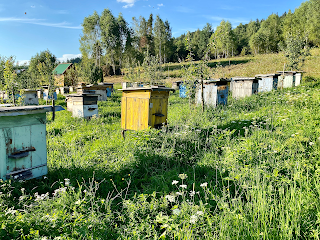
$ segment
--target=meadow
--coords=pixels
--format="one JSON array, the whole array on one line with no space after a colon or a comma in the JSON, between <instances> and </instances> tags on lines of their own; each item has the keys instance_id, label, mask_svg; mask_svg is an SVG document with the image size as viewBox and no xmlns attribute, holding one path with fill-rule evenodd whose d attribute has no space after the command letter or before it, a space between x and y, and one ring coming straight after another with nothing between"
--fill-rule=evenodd
<instances>
[{"instance_id":1,"label":"meadow","mask_svg":"<svg viewBox=\"0 0 320 240\"><path fill-rule=\"evenodd\" d=\"M320 91L320 80L317 75L310 72L317 72L319 60L318 50L314 50L314 54L307 59L309 70L303 79L303 84L298 87L258 94L241 100L228 99L228 105L208 108L202 113L201 108L189 103L188 99L180 99L177 92L170 95L168 125L159 130L127 131L125 140L121 134L120 120L121 116L121 92L117 91L107 102L99 102L99 117L88 120L72 118L68 111L57 112L55 122L48 113L47 134L48 162L49 173L41 179L25 181L0 181L0 239L319 239L320 207L320 113L319 109ZM258 59L268 59L269 63L264 65L262 60L219 67L214 69L217 75L223 72L236 75L255 72L260 68L276 68L284 63L278 55L267 55ZM59 96L56 104L66 106L64 96Z\"/></svg>"}]
</instances>

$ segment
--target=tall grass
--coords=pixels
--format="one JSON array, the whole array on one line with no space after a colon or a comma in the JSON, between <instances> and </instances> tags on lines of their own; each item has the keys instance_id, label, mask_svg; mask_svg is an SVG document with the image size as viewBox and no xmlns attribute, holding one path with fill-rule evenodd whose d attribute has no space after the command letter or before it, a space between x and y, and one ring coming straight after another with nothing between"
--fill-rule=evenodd
<instances>
[{"instance_id":1,"label":"tall grass","mask_svg":"<svg viewBox=\"0 0 320 240\"><path fill-rule=\"evenodd\" d=\"M126 139L122 139L120 125L120 92L116 94L106 102L99 103L99 117L90 120L74 119L68 111L57 112L55 121L48 120L47 129L48 162L49 172L45 178L19 182L1 181L0 198L0 239L318 239L320 215L320 177L319 158L320 148L319 105L320 93L319 82L315 81L295 88L258 94L241 100L229 99L228 106L207 109L203 114L200 108L189 104L188 100L179 98L177 92L170 96L168 125L160 130L151 129L135 132L127 132ZM57 104L65 105L64 99L59 99Z\"/></svg>"}]
</instances>

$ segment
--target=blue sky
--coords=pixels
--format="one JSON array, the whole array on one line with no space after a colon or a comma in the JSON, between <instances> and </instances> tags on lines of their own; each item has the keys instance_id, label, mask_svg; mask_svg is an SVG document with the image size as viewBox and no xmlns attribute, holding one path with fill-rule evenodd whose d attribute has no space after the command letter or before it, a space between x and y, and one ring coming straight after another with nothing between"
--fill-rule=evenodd
<instances>
[{"instance_id":1,"label":"blue sky","mask_svg":"<svg viewBox=\"0 0 320 240\"><path fill-rule=\"evenodd\" d=\"M172 28L173 37L177 37L188 31L193 31L203 28L207 22L212 24L214 28L224 19L230 21L235 28L239 23L245 24L251 20L267 18L270 14L275 13L282 14L290 9L293 10L301 5L302 0L271 0L267 1L247 0L200 0L196 1L186 0L95 0L88 1L84 0L57 0L53 1L43 0L28 1L24 0L0 0L0 56L15 56L17 61L21 62L28 60L38 52L48 49L60 60L73 57L79 56L80 52L79 47L79 39L82 32L81 27L84 17L91 15L95 10L100 14L105 8L109 8L116 17L121 12L126 20L131 24L132 17L139 17L140 15L148 18L151 12L155 15L159 14L163 20L168 20Z\"/></svg>"}]
</instances>

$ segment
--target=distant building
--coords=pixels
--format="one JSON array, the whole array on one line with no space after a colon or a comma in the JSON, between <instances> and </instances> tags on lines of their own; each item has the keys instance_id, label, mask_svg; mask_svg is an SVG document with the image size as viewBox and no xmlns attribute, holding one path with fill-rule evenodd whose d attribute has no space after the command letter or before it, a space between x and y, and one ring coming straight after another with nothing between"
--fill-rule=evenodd
<instances>
[{"instance_id":1,"label":"distant building","mask_svg":"<svg viewBox=\"0 0 320 240\"><path fill-rule=\"evenodd\" d=\"M55 85L58 86L74 86L77 80L76 81L76 76L74 71L75 69L74 65L71 63L61 63L63 64L59 64L53 71L53 72L55 79Z\"/></svg>"}]
</instances>

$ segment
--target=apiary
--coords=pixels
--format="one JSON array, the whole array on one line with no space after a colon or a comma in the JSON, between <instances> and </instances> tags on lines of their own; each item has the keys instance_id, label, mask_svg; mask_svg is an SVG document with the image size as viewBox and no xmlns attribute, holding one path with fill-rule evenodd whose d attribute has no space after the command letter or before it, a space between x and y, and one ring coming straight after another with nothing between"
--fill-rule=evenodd
<instances>
[{"instance_id":1,"label":"apiary","mask_svg":"<svg viewBox=\"0 0 320 240\"><path fill-rule=\"evenodd\" d=\"M23 99L24 105L39 105L39 101L37 93L37 90L33 90L25 89L23 95Z\"/></svg>"},{"instance_id":2,"label":"apiary","mask_svg":"<svg viewBox=\"0 0 320 240\"><path fill-rule=\"evenodd\" d=\"M203 95L204 103L205 105L215 107L220 104L222 105L226 105L227 104L228 94L228 83L229 81L222 79L219 79L215 80L210 80L204 81L203 86ZM202 100L201 84L197 84L196 95L196 104L199 104L198 105L202 104Z\"/></svg>"},{"instance_id":3,"label":"apiary","mask_svg":"<svg viewBox=\"0 0 320 240\"><path fill-rule=\"evenodd\" d=\"M46 112L52 111L53 106L24 106L22 107L0 107L0 178L4 180L9 179L23 180L40 177L47 174L47 159L46 136ZM65 110L62 107L56 106L55 111Z\"/></svg>"},{"instance_id":4,"label":"apiary","mask_svg":"<svg viewBox=\"0 0 320 240\"><path fill-rule=\"evenodd\" d=\"M174 91L174 89L165 87L157 86L152 86L148 87L132 88L121 89L119 90L123 91L122 95L121 108L121 127L126 130L143 130L149 127L156 128L160 127L167 123L168 101L170 91Z\"/></svg>"},{"instance_id":5,"label":"apiary","mask_svg":"<svg viewBox=\"0 0 320 240\"><path fill-rule=\"evenodd\" d=\"M295 76L296 72L294 71L276 71L280 74L281 74L278 78L278 87L281 88L289 88L295 86Z\"/></svg>"},{"instance_id":6,"label":"apiary","mask_svg":"<svg viewBox=\"0 0 320 240\"><path fill-rule=\"evenodd\" d=\"M278 78L280 74L276 73L271 73L273 74L263 74L257 75L254 77L259 78L258 83L258 92L266 92L274 90L277 90L278 84Z\"/></svg>"},{"instance_id":7,"label":"apiary","mask_svg":"<svg viewBox=\"0 0 320 240\"><path fill-rule=\"evenodd\" d=\"M85 118L90 118L94 116L98 116L98 107L97 103L98 99L98 95L88 94L83 93L85 94L78 95L80 94L75 94L69 95L66 97L67 101L67 110L72 112L72 116L74 117Z\"/></svg>"},{"instance_id":8,"label":"apiary","mask_svg":"<svg viewBox=\"0 0 320 240\"><path fill-rule=\"evenodd\" d=\"M237 99L245 97L250 96L258 92L258 79L254 77L235 77L233 78L232 79L231 85L232 87L232 97Z\"/></svg>"}]
</instances>

